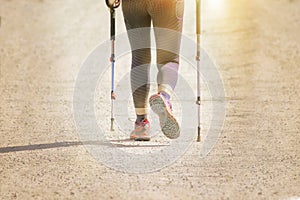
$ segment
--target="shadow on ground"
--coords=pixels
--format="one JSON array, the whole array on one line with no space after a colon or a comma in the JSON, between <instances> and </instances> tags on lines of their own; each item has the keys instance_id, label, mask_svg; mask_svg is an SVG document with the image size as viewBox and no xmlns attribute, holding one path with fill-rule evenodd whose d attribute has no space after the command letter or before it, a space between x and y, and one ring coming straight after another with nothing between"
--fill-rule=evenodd
<instances>
[{"instance_id":1,"label":"shadow on ground","mask_svg":"<svg viewBox=\"0 0 300 200\"><path fill-rule=\"evenodd\" d=\"M167 145L147 144L141 144L144 142L138 142L133 144L131 140L127 139L123 139L125 140L119 140L99 141L80 141L60 142L51 143L39 144L35 144L19 146L3 147L0 148L0 154L14 152L25 151L29 151L45 149L59 148L66 147L78 146L87 145L100 145L123 148L128 147L158 147L169 146ZM130 142L130 144L126 144L110 143L113 142Z\"/></svg>"}]
</instances>

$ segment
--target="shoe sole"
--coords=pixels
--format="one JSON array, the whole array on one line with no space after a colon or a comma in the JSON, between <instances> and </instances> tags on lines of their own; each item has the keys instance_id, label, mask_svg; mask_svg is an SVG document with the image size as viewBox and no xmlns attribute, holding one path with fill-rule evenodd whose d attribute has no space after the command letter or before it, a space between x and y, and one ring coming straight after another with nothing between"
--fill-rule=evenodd
<instances>
[{"instance_id":1,"label":"shoe sole","mask_svg":"<svg viewBox=\"0 0 300 200\"><path fill-rule=\"evenodd\" d=\"M139 137L138 138L134 138L134 141L150 141L150 138L146 138L142 137L143 138Z\"/></svg>"},{"instance_id":2,"label":"shoe sole","mask_svg":"<svg viewBox=\"0 0 300 200\"><path fill-rule=\"evenodd\" d=\"M130 140L139 141L150 141L150 137L146 137L136 136L130 136Z\"/></svg>"},{"instance_id":3,"label":"shoe sole","mask_svg":"<svg viewBox=\"0 0 300 200\"><path fill-rule=\"evenodd\" d=\"M170 110L167 106L166 102L164 100L161 96L158 95L153 97L149 99L150 106L154 113L155 113L158 115L160 122L162 131L166 137L170 138L171 139L175 139L179 137L180 133L180 128L178 123L174 116L172 114Z\"/></svg>"}]
</instances>

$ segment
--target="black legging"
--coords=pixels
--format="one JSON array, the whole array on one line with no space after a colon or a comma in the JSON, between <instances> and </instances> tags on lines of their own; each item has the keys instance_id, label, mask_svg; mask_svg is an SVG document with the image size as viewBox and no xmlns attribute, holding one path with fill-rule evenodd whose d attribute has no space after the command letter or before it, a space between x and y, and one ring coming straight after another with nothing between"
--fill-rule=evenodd
<instances>
[{"instance_id":1,"label":"black legging","mask_svg":"<svg viewBox=\"0 0 300 200\"><path fill-rule=\"evenodd\" d=\"M131 47L133 49L132 53L131 82L132 92L136 114L141 115L147 114L147 102L150 85L149 82L149 76L151 59L150 38L150 34L151 20L153 24L156 44L157 66L159 71L157 76L158 88L159 92L165 92L169 94L175 87L178 77L179 56L181 37L184 6L183 0L122 0L122 7L126 26ZM154 29L156 28L165 28L163 29Z\"/></svg>"}]
</instances>

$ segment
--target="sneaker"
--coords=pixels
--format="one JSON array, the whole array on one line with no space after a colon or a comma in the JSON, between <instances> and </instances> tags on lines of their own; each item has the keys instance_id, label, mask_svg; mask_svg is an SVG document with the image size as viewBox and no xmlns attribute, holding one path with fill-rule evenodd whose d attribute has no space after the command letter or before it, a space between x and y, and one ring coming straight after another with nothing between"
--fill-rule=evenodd
<instances>
[{"instance_id":1,"label":"sneaker","mask_svg":"<svg viewBox=\"0 0 300 200\"><path fill-rule=\"evenodd\" d=\"M149 100L150 106L153 111L157 114L159 118L162 131L166 137L170 138L171 139L175 139L179 137L180 133L180 129L179 125L177 121L172 113L172 103L161 94L159 93L151 96Z\"/></svg>"},{"instance_id":2,"label":"sneaker","mask_svg":"<svg viewBox=\"0 0 300 200\"><path fill-rule=\"evenodd\" d=\"M150 122L146 119L142 120L144 121L139 122L135 122L135 127L133 131L131 132L130 136L130 140L141 141L149 141L150 139L149 133L150 131Z\"/></svg>"}]
</instances>

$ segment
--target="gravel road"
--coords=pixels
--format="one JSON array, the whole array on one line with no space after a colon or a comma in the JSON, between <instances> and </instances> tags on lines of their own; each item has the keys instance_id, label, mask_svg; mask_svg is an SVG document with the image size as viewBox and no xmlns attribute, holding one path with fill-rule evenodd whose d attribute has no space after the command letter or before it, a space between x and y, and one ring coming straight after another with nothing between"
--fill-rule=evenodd
<instances>
[{"instance_id":1,"label":"gravel road","mask_svg":"<svg viewBox=\"0 0 300 200\"><path fill-rule=\"evenodd\" d=\"M106 145L96 141L83 141L78 131L74 117L74 98L75 84L82 65L97 45L105 43L109 38L109 13L104 1L87 0L83 1L63 0L0 0L0 132L0 199L177 199L300 199L300 69L300 0L239 0L211 0L203 1L202 20L202 46L210 57L222 79L225 95L223 100L212 99L204 79L202 87L203 95L202 113L203 141L198 143L191 140L184 152L175 152L176 158L159 169L153 168L152 172L133 171L129 168L119 171L99 161L88 147L98 148ZM125 139L131 128L127 125L123 131L105 132L107 139L115 141L114 149L143 158L152 153L156 153L173 144L158 131L150 143L130 142ZM208 136L207 127L216 128L209 114L215 100L224 102L226 112L224 124L215 144L207 156L200 157L200 151ZM108 130L110 105L109 97L102 88L109 88L109 70L98 83L96 99L97 121L103 130ZM195 37L195 8L194 1L185 0L184 35L194 41ZM126 54L117 59L116 70L117 92L130 87L125 84L118 84L129 71L130 55ZM195 71L184 68L189 64L183 62L180 73L195 92ZM121 9L117 9L117 33L125 33ZM132 107L129 116L117 115L128 123L132 123ZM184 108L175 97L174 104L180 116L180 109ZM118 104L127 107L133 101L127 100ZM99 50L105 54L109 49ZM183 130L183 134L189 130Z\"/></svg>"}]
</instances>

